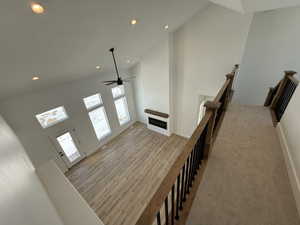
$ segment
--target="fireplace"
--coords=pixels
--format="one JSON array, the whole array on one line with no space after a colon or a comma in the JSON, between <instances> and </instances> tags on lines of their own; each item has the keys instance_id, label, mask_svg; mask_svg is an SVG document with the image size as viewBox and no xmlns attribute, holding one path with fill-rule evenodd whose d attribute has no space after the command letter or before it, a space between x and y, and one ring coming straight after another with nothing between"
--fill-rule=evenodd
<instances>
[{"instance_id":1,"label":"fireplace","mask_svg":"<svg viewBox=\"0 0 300 225\"><path fill-rule=\"evenodd\" d=\"M160 120L150 117L148 117L148 122L151 126L152 125L159 127L163 129L166 129L167 131L167 122Z\"/></svg>"},{"instance_id":2,"label":"fireplace","mask_svg":"<svg viewBox=\"0 0 300 225\"><path fill-rule=\"evenodd\" d=\"M169 121L169 115L165 113L163 113L156 111L148 109L145 109L145 112L147 116L147 128L159 133L169 136L170 136Z\"/></svg>"}]
</instances>

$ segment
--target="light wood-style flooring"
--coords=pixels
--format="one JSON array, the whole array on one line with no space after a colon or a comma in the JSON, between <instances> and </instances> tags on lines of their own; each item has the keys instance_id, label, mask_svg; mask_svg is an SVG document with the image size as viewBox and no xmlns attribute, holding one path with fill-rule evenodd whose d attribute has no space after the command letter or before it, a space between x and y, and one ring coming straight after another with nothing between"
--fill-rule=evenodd
<instances>
[{"instance_id":1,"label":"light wood-style flooring","mask_svg":"<svg viewBox=\"0 0 300 225\"><path fill-rule=\"evenodd\" d=\"M119 136L105 146L99 149L96 153L85 159L70 170L66 175L71 182L97 214L105 225L134 225L135 223L155 192L187 141L185 138L175 135L169 137L161 135L147 129L145 125L140 123L135 123L132 127L128 129Z\"/></svg>"}]
</instances>

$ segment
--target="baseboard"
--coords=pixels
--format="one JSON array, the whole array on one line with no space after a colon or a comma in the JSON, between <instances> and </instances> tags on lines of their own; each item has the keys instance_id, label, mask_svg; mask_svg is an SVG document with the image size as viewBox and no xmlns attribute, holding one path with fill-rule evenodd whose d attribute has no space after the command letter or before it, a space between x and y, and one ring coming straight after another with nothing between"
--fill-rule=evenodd
<instances>
[{"instance_id":1,"label":"baseboard","mask_svg":"<svg viewBox=\"0 0 300 225\"><path fill-rule=\"evenodd\" d=\"M288 173L288 174L292 188L298 211L298 212L300 216L300 184L295 167L294 161L293 161L291 157L290 150L284 131L280 123L278 123L276 129L277 133L279 137L280 143L282 148L285 161Z\"/></svg>"}]
</instances>

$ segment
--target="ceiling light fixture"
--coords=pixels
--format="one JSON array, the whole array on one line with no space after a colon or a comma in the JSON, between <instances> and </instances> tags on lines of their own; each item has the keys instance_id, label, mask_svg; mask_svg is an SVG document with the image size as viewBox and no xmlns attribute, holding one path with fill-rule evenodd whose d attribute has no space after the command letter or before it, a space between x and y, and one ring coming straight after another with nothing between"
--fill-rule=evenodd
<instances>
[{"instance_id":1,"label":"ceiling light fixture","mask_svg":"<svg viewBox=\"0 0 300 225\"><path fill-rule=\"evenodd\" d=\"M96 68L98 70L102 69L101 68L101 66L97 65Z\"/></svg>"},{"instance_id":2,"label":"ceiling light fixture","mask_svg":"<svg viewBox=\"0 0 300 225\"><path fill-rule=\"evenodd\" d=\"M136 19L132 19L131 21L131 25L136 25L137 24L137 20Z\"/></svg>"},{"instance_id":3,"label":"ceiling light fixture","mask_svg":"<svg viewBox=\"0 0 300 225\"><path fill-rule=\"evenodd\" d=\"M164 28L166 30L168 30L169 29L169 25L165 25Z\"/></svg>"},{"instance_id":4,"label":"ceiling light fixture","mask_svg":"<svg viewBox=\"0 0 300 225\"><path fill-rule=\"evenodd\" d=\"M43 14L45 11L44 7L40 4L35 2L32 2L31 4L31 8L34 13L37 14Z\"/></svg>"},{"instance_id":5,"label":"ceiling light fixture","mask_svg":"<svg viewBox=\"0 0 300 225\"><path fill-rule=\"evenodd\" d=\"M129 64L130 62L131 64L131 60L129 58L126 62Z\"/></svg>"},{"instance_id":6,"label":"ceiling light fixture","mask_svg":"<svg viewBox=\"0 0 300 225\"><path fill-rule=\"evenodd\" d=\"M35 76L31 78L33 79L31 80L35 81L41 79L37 76Z\"/></svg>"}]
</instances>

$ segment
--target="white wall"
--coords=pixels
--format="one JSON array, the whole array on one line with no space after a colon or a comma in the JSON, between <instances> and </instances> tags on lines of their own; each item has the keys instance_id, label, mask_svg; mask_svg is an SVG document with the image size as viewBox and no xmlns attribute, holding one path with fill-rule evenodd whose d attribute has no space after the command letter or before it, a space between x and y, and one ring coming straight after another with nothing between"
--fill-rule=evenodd
<instances>
[{"instance_id":1,"label":"white wall","mask_svg":"<svg viewBox=\"0 0 300 225\"><path fill-rule=\"evenodd\" d=\"M58 157L54 146L50 139L55 137L63 130L67 128L71 129L75 129L75 136L79 143L78 149L87 154L89 154L96 150L103 144L129 126L135 121L135 107L130 83L126 83L125 88L131 117L132 121L126 125L120 127L112 98L111 88L102 84L101 81L107 79L99 76L86 79L36 92L12 98L5 101L0 104L0 110L4 117L19 137L34 165L37 168L50 160ZM82 99L100 91L113 134L99 142L96 136L89 118ZM35 115L61 105L64 105L67 112L70 118L62 123L46 129L42 129L35 117Z\"/></svg>"},{"instance_id":2,"label":"white wall","mask_svg":"<svg viewBox=\"0 0 300 225\"><path fill-rule=\"evenodd\" d=\"M47 194L35 173L34 169L23 148L19 141L13 132L8 126L0 115L0 195L0 225L22 225L63 225L63 224L50 200L49 199Z\"/></svg>"},{"instance_id":3,"label":"white wall","mask_svg":"<svg viewBox=\"0 0 300 225\"><path fill-rule=\"evenodd\" d=\"M243 15L231 10L212 4L192 18L174 34L174 51L175 57L174 61L176 68L176 88L175 86L176 100L176 120L175 132L180 135L188 137L191 135L197 124L199 101L199 95L215 96L225 81L225 75L230 72L235 64L240 63L245 45L250 24L252 19L252 15Z\"/></svg>"},{"instance_id":4,"label":"white wall","mask_svg":"<svg viewBox=\"0 0 300 225\"><path fill-rule=\"evenodd\" d=\"M283 70L294 70L300 72L300 62L299 64L300 53L298 50L300 47L300 28L299 24L300 18L300 8L297 7L266 12L256 13L253 20L246 47L245 53L241 67L240 73L238 79L238 89L236 92L235 99L242 104L247 104L262 105L267 95L269 87L276 85L283 76Z\"/></svg>"},{"instance_id":5,"label":"white wall","mask_svg":"<svg viewBox=\"0 0 300 225\"><path fill-rule=\"evenodd\" d=\"M298 210L300 215L300 150L300 141L299 137L300 129L300 120L299 116L300 106L300 88L298 87L295 92L282 118L280 123L277 127L280 136L281 142L284 152L290 179L297 204Z\"/></svg>"},{"instance_id":6,"label":"white wall","mask_svg":"<svg viewBox=\"0 0 300 225\"><path fill-rule=\"evenodd\" d=\"M142 57L139 64L135 66L132 70L135 76L136 74L135 84L136 106L138 118L141 122L146 123L146 117L144 111L145 108L147 108L165 113L170 113L170 54L169 37L166 35L165 39L160 43L149 51L147 54Z\"/></svg>"},{"instance_id":7,"label":"white wall","mask_svg":"<svg viewBox=\"0 0 300 225\"><path fill-rule=\"evenodd\" d=\"M50 197L54 204L65 225L103 225L103 223L78 192L65 176L56 165L54 161L51 160L42 166L37 170L38 174L45 186L48 192Z\"/></svg>"}]
</instances>

